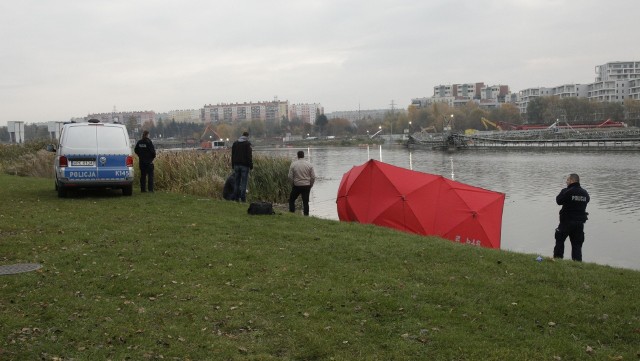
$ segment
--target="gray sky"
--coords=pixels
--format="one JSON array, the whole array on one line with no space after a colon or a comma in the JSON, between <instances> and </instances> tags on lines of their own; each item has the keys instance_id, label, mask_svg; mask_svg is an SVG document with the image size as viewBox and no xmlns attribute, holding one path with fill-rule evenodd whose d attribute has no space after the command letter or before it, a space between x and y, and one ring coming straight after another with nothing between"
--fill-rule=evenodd
<instances>
[{"instance_id":1,"label":"gray sky","mask_svg":"<svg viewBox=\"0 0 640 361\"><path fill-rule=\"evenodd\" d=\"M406 108L412 98L431 96L435 85L468 82L509 85L512 92L530 87L593 82L595 66L611 61L640 60L640 32L638 28L639 0L313 0L154 0L18 0L0 2L0 126L11 120L28 122L63 121L93 113L117 111L196 109L206 104L273 100L274 96L292 103L321 103L327 111L389 108L393 99L397 107Z\"/></svg>"}]
</instances>

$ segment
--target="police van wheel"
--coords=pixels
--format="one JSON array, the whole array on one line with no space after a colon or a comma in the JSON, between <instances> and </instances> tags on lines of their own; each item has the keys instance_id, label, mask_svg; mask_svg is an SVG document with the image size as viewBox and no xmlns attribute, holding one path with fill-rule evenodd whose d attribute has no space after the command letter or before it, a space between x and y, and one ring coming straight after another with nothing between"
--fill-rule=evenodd
<instances>
[{"instance_id":1,"label":"police van wheel","mask_svg":"<svg viewBox=\"0 0 640 361\"><path fill-rule=\"evenodd\" d=\"M57 189L58 197L61 198L66 198L67 196L67 190L63 187L59 185L56 185Z\"/></svg>"},{"instance_id":2,"label":"police van wheel","mask_svg":"<svg viewBox=\"0 0 640 361\"><path fill-rule=\"evenodd\" d=\"M133 192L133 187L131 184L130 186L126 186L122 188L123 195L126 196L132 196Z\"/></svg>"}]
</instances>

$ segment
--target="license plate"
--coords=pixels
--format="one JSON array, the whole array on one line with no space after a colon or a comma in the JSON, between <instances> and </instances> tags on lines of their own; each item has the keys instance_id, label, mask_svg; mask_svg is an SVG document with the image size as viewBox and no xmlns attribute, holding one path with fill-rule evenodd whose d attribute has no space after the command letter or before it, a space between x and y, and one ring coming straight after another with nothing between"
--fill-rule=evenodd
<instances>
[{"instance_id":1,"label":"license plate","mask_svg":"<svg viewBox=\"0 0 640 361\"><path fill-rule=\"evenodd\" d=\"M73 166L95 166L95 161L87 161L83 160L81 161L72 161L71 164Z\"/></svg>"}]
</instances>

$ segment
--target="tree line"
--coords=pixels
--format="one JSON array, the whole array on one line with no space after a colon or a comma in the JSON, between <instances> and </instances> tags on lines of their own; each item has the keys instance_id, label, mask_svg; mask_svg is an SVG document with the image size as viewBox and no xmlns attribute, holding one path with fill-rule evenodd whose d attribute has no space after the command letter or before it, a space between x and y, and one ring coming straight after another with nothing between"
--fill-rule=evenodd
<instances>
[{"instance_id":1,"label":"tree line","mask_svg":"<svg viewBox=\"0 0 640 361\"><path fill-rule=\"evenodd\" d=\"M427 107L409 106L406 112L389 110L382 118L365 117L352 122L343 118L328 119L324 114L318 115L313 125L299 118L261 121L253 120L207 124L161 119L154 123L149 122L140 126L132 118L126 121L131 138L138 139L143 129L149 130L153 138L188 140L208 140L214 133L204 134L207 126L220 138L232 140L237 138L245 131L249 131L252 137L277 140L288 134L304 138L308 136L325 136L348 137L372 135L381 130L381 134L393 134L411 133L423 130L441 133L445 127L450 126L453 130L461 132L467 129L485 130L481 118L517 125L522 124L538 124L549 125L557 121L566 122L571 124L582 123L600 124L608 119L625 122L630 126L640 126L640 101L628 99L623 103L605 102L596 102L581 98L560 98L553 96L545 96L532 99L528 104L527 112L523 117L515 105L510 103L503 104L498 108L486 109L471 101L462 106L452 107L445 103L435 103ZM24 124L24 140L52 139L46 123ZM8 142L10 137L6 126L0 128L0 141Z\"/></svg>"}]
</instances>

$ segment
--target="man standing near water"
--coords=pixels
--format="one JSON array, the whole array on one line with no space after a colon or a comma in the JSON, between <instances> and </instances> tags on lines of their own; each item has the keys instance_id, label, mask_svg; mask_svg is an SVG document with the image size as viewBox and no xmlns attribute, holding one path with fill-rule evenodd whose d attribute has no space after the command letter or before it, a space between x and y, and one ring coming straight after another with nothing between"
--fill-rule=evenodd
<instances>
[{"instance_id":1,"label":"man standing near water","mask_svg":"<svg viewBox=\"0 0 640 361\"><path fill-rule=\"evenodd\" d=\"M560 213L560 222L555 231L555 244L553 257L562 259L564 255L564 242L568 236L571 243L571 256L574 261L582 261L582 245L584 241L584 224L587 220L588 213L585 211L590 198L588 192L580 186L580 179L578 175L574 173L569 175L566 181L567 187L561 190L556 199L557 204L562 206Z\"/></svg>"},{"instance_id":2,"label":"man standing near water","mask_svg":"<svg viewBox=\"0 0 640 361\"><path fill-rule=\"evenodd\" d=\"M231 159L235 180L233 200L237 201L246 202L246 189L250 170L253 169L252 154L252 149L251 144L248 139L249 135L249 132L244 132L241 137L233 143L231 153Z\"/></svg>"},{"instance_id":3,"label":"man standing near water","mask_svg":"<svg viewBox=\"0 0 640 361\"><path fill-rule=\"evenodd\" d=\"M309 216L309 199L310 191L315 181L315 174L314 169L310 162L304 160L304 151L297 151L297 157L298 159L292 162L287 176L292 183L292 188L289 200L289 209L291 213L295 212L295 202L298 196L302 195L303 211L304 216Z\"/></svg>"}]
</instances>

